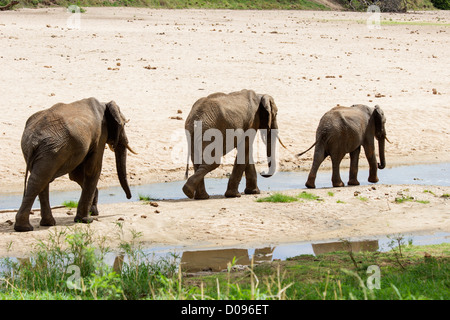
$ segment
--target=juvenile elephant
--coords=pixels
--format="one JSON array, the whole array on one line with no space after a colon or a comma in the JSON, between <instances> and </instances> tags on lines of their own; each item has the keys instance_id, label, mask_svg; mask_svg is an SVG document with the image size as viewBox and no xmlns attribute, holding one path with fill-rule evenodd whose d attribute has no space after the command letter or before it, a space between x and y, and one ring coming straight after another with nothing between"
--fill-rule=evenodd
<instances>
[{"instance_id":1,"label":"juvenile elephant","mask_svg":"<svg viewBox=\"0 0 450 320\"><path fill-rule=\"evenodd\" d=\"M81 196L79 200L75 222L87 223L92 221L88 214L98 215L97 205L98 195L97 185L101 171L103 154L107 142L115 153L117 174L121 185L129 200L131 195L126 175L126 165L127 149L134 153L128 145L128 141L124 128L126 121L115 102L101 103L94 98L90 98L68 104L58 103L48 109L35 113L27 120L21 141L21 145L26 164L25 184L23 200L16 216L14 228L17 231L32 231L33 228L29 221L29 214L35 199L38 194L41 206L41 226L55 226L55 220L52 215L49 200L49 183L68 172L70 179L78 183L82 189Z\"/></svg>"},{"instance_id":2,"label":"juvenile elephant","mask_svg":"<svg viewBox=\"0 0 450 320\"><path fill-rule=\"evenodd\" d=\"M373 108L363 105L354 105L350 107L337 106L324 114L319 123L316 133L316 142L308 149L296 156L300 156L308 151L315 146L313 163L307 181L305 185L309 188L315 188L315 184L316 174L320 165L327 156L330 156L332 161L332 181L333 187L339 187L344 186L339 173L339 165L345 154L350 153L350 168L348 185L359 185L357 178L359 157L361 146L363 146L370 168L368 181L374 183L378 182L377 169L382 169L386 166L385 157L385 140L389 141L386 137L385 123L386 119L384 113L381 108L377 105ZM378 140L380 163L377 164L375 149L374 137Z\"/></svg>"},{"instance_id":3,"label":"juvenile elephant","mask_svg":"<svg viewBox=\"0 0 450 320\"><path fill-rule=\"evenodd\" d=\"M187 181L183 187L183 191L189 198L206 199L210 197L205 189L204 178L206 174L219 166L221 157L237 147L237 154L225 195L227 197L241 197L238 187L243 174L245 171L246 183L245 194L260 194L257 184L257 176L252 154L252 145L258 129L266 129L260 130L266 140L268 162L269 168L268 173L261 174L265 177L271 177L276 171L275 158L275 147L277 135L277 107L272 97L265 94L257 94L251 90L241 90L243 91L228 93L215 93L197 100L194 104L185 122L185 127L188 140L191 159L193 163L195 172ZM186 170L186 179L188 175L189 160Z\"/></svg>"}]
</instances>

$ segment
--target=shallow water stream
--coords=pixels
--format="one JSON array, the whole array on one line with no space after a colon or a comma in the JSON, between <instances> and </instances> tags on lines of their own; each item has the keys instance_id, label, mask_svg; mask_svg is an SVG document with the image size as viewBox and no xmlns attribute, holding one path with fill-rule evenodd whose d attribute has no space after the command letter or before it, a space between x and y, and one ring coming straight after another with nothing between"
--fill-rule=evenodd
<instances>
[{"instance_id":1,"label":"shallow water stream","mask_svg":"<svg viewBox=\"0 0 450 320\"><path fill-rule=\"evenodd\" d=\"M281 260L303 254L315 255L338 250L347 250L351 247L351 251L385 251L390 249L397 238L401 236L404 243L410 242L415 245L450 243L450 233L438 233L433 235L427 234L411 234L371 237L356 239L346 239L347 243L345 248L342 239L329 240L321 242L304 242L256 248L218 248L210 249L190 247L154 247L143 250L147 255L152 256L156 259L169 255L178 257L177 262L181 264L183 270L187 272L221 271L227 268L227 264L236 256L238 265L249 265L253 257L256 264L265 261ZM378 176L382 184L409 184L450 186L450 163L407 166L400 166L379 170ZM157 199L180 199L185 197L181 189L185 180L172 182L135 186L130 187L134 198L128 201L120 187L113 187L99 190L99 203L114 203L139 200L139 195L150 196ZM303 189L308 172L279 172L269 179L259 178L258 183L261 190L266 191L278 191L292 189ZM63 192L51 191L50 195L52 206L60 205L65 201L78 201L80 191L71 191ZM210 195L223 195L227 185L228 179L219 179L211 178L206 180L206 186ZM0 194L0 209L17 209L20 205L22 194ZM316 182L317 188L331 187L331 172L326 170L320 170ZM117 253L109 253L107 257L107 263L118 267L126 257ZM368 170L359 170L359 180L362 185L367 185ZM342 169L341 175L344 182L348 180L348 172ZM39 207L37 199L34 206Z\"/></svg>"},{"instance_id":2,"label":"shallow water stream","mask_svg":"<svg viewBox=\"0 0 450 320\"><path fill-rule=\"evenodd\" d=\"M450 186L450 163L440 163L436 164L432 164L408 166L402 166L387 168L378 171L379 183L386 184L412 184L429 185ZM139 195L149 196L156 199L179 199L186 198L182 190L185 180L171 182L132 186L130 188L133 196L131 200L127 200L124 193L120 186L101 189L99 189L99 203L115 203L133 201L139 201ZM270 178L266 178L258 177L258 186L263 191L278 191L292 189L302 189L307 187L303 186L307 179L308 172L278 172ZM56 206L60 205L65 201L78 201L80 194L80 190L70 191L60 191L52 190L50 186L50 201L52 206ZM209 178L204 180L209 195L223 195L226 189L228 179L218 178ZM21 192L14 194L0 194L0 210L9 209L19 209L22 198ZM316 188L331 187L331 172L327 170L319 170L316 181ZM359 170L358 177L361 185L367 185L368 169L364 170ZM341 177L345 184L348 179L348 170L341 170ZM240 188L240 192L245 188L245 179L243 178ZM34 208L39 208L39 201L36 199Z\"/></svg>"}]
</instances>

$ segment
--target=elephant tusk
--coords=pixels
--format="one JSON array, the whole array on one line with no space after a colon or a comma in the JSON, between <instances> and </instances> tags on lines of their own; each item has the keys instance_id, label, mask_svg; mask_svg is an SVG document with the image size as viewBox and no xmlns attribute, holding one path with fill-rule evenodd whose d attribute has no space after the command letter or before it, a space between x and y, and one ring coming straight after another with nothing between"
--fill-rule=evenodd
<instances>
[{"instance_id":1,"label":"elephant tusk","mask_svg":"<svg viewBox=\"0 0 450 320\"><path fill-rule=\"evenodd\" d=\"M386 141L388 141L388 143L392 144L392 142L390 142L388 138L385 136Z\"/></svg>"},{"instance_id":2,"label":"elephant tusk","mask_svg":"<svg viewBox=\"0 0 450 320\"><path fill-rule=\"evenodd\" d=\"M126 146L129 151L134 154L136 155L139 153L135 152L128 144Z\"/></svg>"},{"instance_id":3,"label":"elephant tusk","mask_svg":"<svg viewBox=\"0 0 450 320\"><path fill-rule=\"evenodd\" d=\"M279 137L277 137L280 144L286 149L288 148L284 145Z\"/></svg>"}]
</instances>

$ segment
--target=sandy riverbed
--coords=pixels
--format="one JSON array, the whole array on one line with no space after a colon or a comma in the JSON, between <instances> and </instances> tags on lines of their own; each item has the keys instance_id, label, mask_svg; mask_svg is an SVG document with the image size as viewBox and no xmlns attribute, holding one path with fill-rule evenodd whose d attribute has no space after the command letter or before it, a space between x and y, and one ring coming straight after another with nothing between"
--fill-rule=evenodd
<instances>
[{"instance_id":1,"label":"sandy riverbed","mask_svg":"<svg viewBox=\"0 0 450 320\"><path fill-rule=\"evenodd\" d=\"M22 192L25 164L19 146L26 119L32 114L59 102L69 102L92 96L104 101L115 100L130 121L126 127L131 146L140 154L128 157L129 184L183 180L185 163L184 121L192 105L199 98L216 91L229 92L245 88L272 95L279 109L278 119L282 140L289 149L279 149L279 170L309 170L312 158L311 151L298 160L294 155L314 143L315 130L320 117L333 106L360 103L372 106L379 104L386 113L388 138L393 142L386 146L387 165L445 162L450 161L448 124L450 120L450 58L448 54L450 13L442 11L401 14L382 14L381 30L367 28L366 13L290 11L164 10L126 8L89 8L79 17L59 8L33 10L25 9L0 13L0 127L1 147L0 192ZM104 235L112 235L118 220L122 221L127 235L133 229L142 232L142 240L152 245L240 246L418 231L450 231L448 200L439 196L450 192L448 187L383 185L381 180L374 190L369 186L333 189L334 197L328 196L329 188L313 191L325 201L285 204L255 203L255 196L244 196L238 199L215 198L205 201L184 200L159 202L159 208L132 202L111 205L99 204L100 216L90 227ZM37 240L46 238L54 228L39 228L38 213L31 217L36 230L25 234L13 232L14 213L0 214L1 254L25 254ZM100 187L117 185L113 153L106 151ZM67 215L67 209L54 210L59 229L73 225L73 216ZM77 185L62 177L51 185L51 190L78 189ZM392 203L399 193L431 202L425 204L416 202ZM211 176L223 176L230 171L230 166L222 166ZM353 195L357 190L369 201L362 201ZM409 24L395 24L389 21L401 21ZM436 195L422 192L429 189Z\"/></svg>"}]
</instances>

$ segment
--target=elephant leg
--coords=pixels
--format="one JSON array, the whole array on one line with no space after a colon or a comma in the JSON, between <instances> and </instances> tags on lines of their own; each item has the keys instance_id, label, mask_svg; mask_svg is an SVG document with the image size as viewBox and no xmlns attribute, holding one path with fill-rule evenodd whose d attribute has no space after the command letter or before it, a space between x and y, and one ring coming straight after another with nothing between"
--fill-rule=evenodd
<instances>
[{"instance_id":1,"label":"elephant leg","mask_svg":"<svg viewBox=\"0 0 450 320\"><path fill-rule=\"evenodd\" d=\"M43 226L52 226L56 225L56 222L52 214L50 205L49 196L49 184L47 184L47 185L44 189L44 190L39 193L39 198L41 209L41 218L40 225Z\"/></svg>"},{"instance_id":2,"label":"elephant leg","mask_svg":"<svg viewBox=\"0 0 450 320\"><path fill-rule=\"evenodd\" d=\"M242 176L245 170L246 165L244 164L238 164L235 159L235 161L231 175L228 182L227 189L225 193L225 197L240 197L241 195L238 190L239 184L242 178Z\"/></svg>"},{"instance_id":3,"label":"elephant leg","mask_svg":"<svg viewBox=\"0 0 450 320\"><path fill-rule=\"evenodd\" d=\"M221 164L215 163L209 164L201 163L198 167L194 174L190 177L184 185L182 189L186 196L192 199L195 195L197 187L200 192L204 192L203 199L210 196L206 192L204 185L204 178L206 174L213 170L217 168Z\"/></svg>"},{"instance_id":4,"label":"elephant leg","mask_svg":"<svg viewBox=\"0 0 450 320\"><path fill-rule=\"evenodd\" d=\"M348 185L360 185L359 181L357 180L358 168L359 159L360 151L361 147L359 147L350 153L350 165L349 178Z\"/></svg>"},{"instance_id":5,"label":"elephant leg","mask_svg":"<svg viewBox=\"0 0 450 320\"><path fill-rule=\"evenodd\" d=\"M374 145L370 145L368 146L364 146L364 148L365 154L369 164L369 176L368 181L374 183L378 182L379 180L377 176L377 162L376 158Z\"/></svg>"},{"instance_id":6,"label":"elephant leg","mask_svg":"<svg viewBox=\"0 0 450 320\"><path fill-rule=\"evenodd\" d=\"M257 188L256 183L256 169L246 168L250 166L249 161L249 145L254 140L247 141L243 140L237 148L237 153L233 167L231 175L229 179L227 189L225 193L225 197L240 197L241 195L238 190L239 185L242 178L243 173L247 170L250 175L250 179L248 181L250 188L246 188L247 192ZM255 177L252 179L252 175Z\"/></svg>"},{"instance_id":7,"label":"elephant leg","mask_svg":"<svg viewBox=\"0 0 450 320\"><path fill-rule=\"evenodd\" d=\"M196 188L194 196L194 199L209 199L209 195L206 191L204 178L202 178L199 182ZM199 165L194 165L194 174L198 169Z\"/></svg>"},{"instance_id":8,"label":"elephant leg","mask_svg":"<svg viewBox=\"0 0 450 320\"><path fill-rule=\"evenodd\" d=\"M14 230L21 232L32 231L33 228L29 221L29 215L33 205L36 197L37 197L38 193L37 191L33 191L27 187L27 191L22 200L22 202L17 214L16 213L15 219Z\"/></svg>"},{"instance_id":9,"label":"elephant leg","mask_svg":"<svg viewBox=\"0 0 450 320\"><path fill-rule=\"evenodd\" d=\"M326 157L326 155L323 146L317 144L315 148L313 162L309 173L307 181L304 185L308 188L315 188L315 181L317 173L318 170L321 164Z\"/></svg>"},{"instance_id":10,"label":"elephant leg","mask_svg":"<svg viewBox=\"0 0 450 320\"><path fill-rule=\"evenodd\" d=\"M103 152L102 154L101 152L90 155L89 157L82 166L84 166L84 174L82 186L82 190L77 209L77 213L74 219L75 222L90 223L94 220L89 216L89 214L97 192L97 184L100 176L101 168L101 164Z\"/></svg>"},{"instance_id":11,"label":"elephant leg","mask_svg":"<svg viewBox=\"0 0 450 320\"><path fill-rule=\"evenodd\" d=\"M97 189L96 187L94 196L90 210L91 217L92 216L98 216L99 214L97 206L98 200L98 187Z\"/></svg>"},{"instance_id":12,"label":"elephant leg","mask_svg":"<svg viewBox=\"0 0 450 320\"><path fill-rule=\"evenodd\" d=\"M245 169L246 187L244 191L245 194L260 194L260 191L257 185L257 175L256 171L255 166L254 164L248 164Z\"/></svg>"},{"instance_id":13,"label":"elephant leg","mask_svg":"<svg viewBox=\"0 0 450 320\"><path fill-rule=\"evenodd\" d=\"M84 176L84 169L83 165L81 165L71 172L69 174L69 178L79 184L81 188L83 188ZM94 197L89 211L92 216L98 216L99 214L97 207L98 199L98 190L96 187Z\"/></svg>"},{"instance_id":14,"label":"elephant leg","mask_svg":"<svg viewBox=\"0 0 450 320\"><path fill-rule=\"evenodd\" d=\"M333 187L342 187L345 185L344 184L341 179L340 174L340 164L345 154L339 154L333 154L331 155L332 165L332 183Z\"/></svg>"},{"instance_id":15,"label":"elephant leg","mask_svg":"<svg viewBox=\"0 0 450 320\"><path fill-rule=\"evenodd\" d=\"M54 174L56 170L49 171L47 167L47 164L42 162L38 162L34 164L33 169L28 178L26 190L23 197L21 205L15 218L15 222L14 229L19 232L32 231L33 228L29 221L29 216L33 205L36 198L48 185L52 179Z\"/></svg>"}]
</instances>

